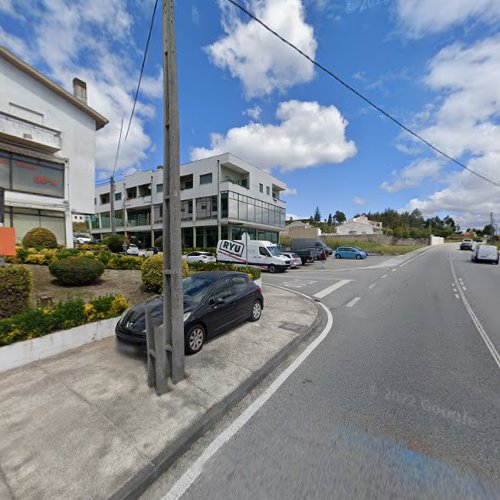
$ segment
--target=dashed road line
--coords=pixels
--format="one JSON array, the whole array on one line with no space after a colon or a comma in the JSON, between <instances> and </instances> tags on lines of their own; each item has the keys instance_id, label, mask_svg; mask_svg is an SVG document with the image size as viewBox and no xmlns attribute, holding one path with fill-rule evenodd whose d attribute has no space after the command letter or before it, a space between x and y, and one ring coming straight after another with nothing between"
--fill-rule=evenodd
<instances>
[{"instance_id":1,"label":"dashed road line","mask_svg":"<svg viewBox=\"0 0 500 500\"><path fill-rule=\"evenodd\" d=\"M320 299L325 297L331 293L337 290L343 286L351 282L353 280L342 280L338 282L323 290L319 292L314 295L315 298L320 298Z\"/></svg>"},{"instance_id":2,"label":"dashed road line","mask_svg":"<svg viewBox=\"0 0 500 500\"><path fill-rule=\"evenodd\" d=\"M361 297L355 297L348 303L347 303L345 307L351 308L355 306L357 302L359 302L361 299Z\"/></svg>"},{"instance_id":3,"label":"dashed road line","mask_svg":"<svg viewBox=\"0 0 500 500\"><path fill-rule=\"evenodd\" d=\"M375 283L372 284L368 286L370 287L368 287L370 290L376 287L377 284Z\"/></svg>"},{"instance_id":4,"label":"dashed road line","mask_svg":"<svg viewBox=\"0 0 500 500\"><path fill-rule=\"evenodd\" d=\"M388 277L388 274L383 274L385 275L382 275L381 279L384 279Z\"/></svg>"}]
</instances>

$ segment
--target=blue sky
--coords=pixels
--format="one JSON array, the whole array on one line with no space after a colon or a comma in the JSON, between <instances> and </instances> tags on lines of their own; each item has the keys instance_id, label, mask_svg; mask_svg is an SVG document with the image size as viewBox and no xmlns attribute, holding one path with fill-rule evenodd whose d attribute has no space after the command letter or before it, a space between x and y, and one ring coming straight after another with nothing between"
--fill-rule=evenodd
<instances>
[{"instance_id":1,"label":"blue sky","mask_svg":"<svg viewBox=\"0 0 500 500\"><path fill-rule=\"evenodd\" d=\"M310 216L318 205L324 217L340 209L349 216L365 211L420 208L426 215L451 213L464 225L485 225L491 211L500 211L498 189L446 162L408 137L367 105L232 8L223 0L185 0L176 2L182 162L228 150L272 172L287 183L291 192L286 197L289 215ZM415 130L483 174L500 182L500 86L500 38L497 28L500 15L500 0L392 0L241 0L248 7L285 36ZM110 124L98 133L96 158L99 178L110 176L122 117L127 122L154 1L126 0L0 0L0 42L67 88L76 74L88 82L90 104L110 119ZM120 156L119 171L153 168L162 162L161 10L158 10L137 114Z\"/></svg>"}]
</instances>

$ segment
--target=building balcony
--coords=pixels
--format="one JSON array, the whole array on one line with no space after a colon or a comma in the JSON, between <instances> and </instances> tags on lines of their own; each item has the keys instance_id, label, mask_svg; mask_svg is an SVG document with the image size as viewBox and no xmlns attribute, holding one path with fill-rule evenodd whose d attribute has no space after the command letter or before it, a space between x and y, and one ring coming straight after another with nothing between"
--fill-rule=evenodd
<instances>
[{"instance_id":1,"label":"building balcony","mask_svg":"<svg viewBox=\"0 0 500 500\"><path fill-rule=\"evenodd\" d=\"M23 119L7 113L0 112L0 137L16 143L52 153L59 151L62 147L62 132Z\"/></svg>"}]
</instances>

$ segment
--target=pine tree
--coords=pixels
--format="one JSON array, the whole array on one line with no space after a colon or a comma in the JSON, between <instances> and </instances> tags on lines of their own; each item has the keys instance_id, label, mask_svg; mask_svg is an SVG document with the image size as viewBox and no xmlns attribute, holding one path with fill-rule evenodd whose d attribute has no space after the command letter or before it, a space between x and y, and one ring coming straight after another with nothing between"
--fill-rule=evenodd
<instances>
[{"instance_id":1,"label":"pine tree","mask_svg":"<svg viewBox=\"0 0 500 500\"><path fill-rule=\"evenodd\" d=\"M314 215L314 221L317 222L321 222L321 214L319 208L320 207L316 207L316 209Z\"/></svg>"}]
</instances>

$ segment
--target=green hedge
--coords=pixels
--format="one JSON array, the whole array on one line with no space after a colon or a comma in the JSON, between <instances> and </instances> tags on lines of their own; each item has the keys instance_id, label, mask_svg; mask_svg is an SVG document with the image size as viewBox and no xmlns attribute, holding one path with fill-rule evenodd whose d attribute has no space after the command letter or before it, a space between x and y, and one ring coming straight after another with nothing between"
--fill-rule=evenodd
<instances>
[{"instance_id":1,"label":"green hedge","mask_svg":"<svg viewBox=\"0 0 500 500\"><path fill-rule=\"evenodd\" d=\"M0 267L0 318L8 317L20 312L29 307L30 303L30 295L33 284L31 271L25 267L19 266L10 266L6 267Z\"/></svg>"},{"instance_id":2,"label":"green hedge","mask_svg":"<svg viewBox=\"0 0 500 500\"><path fill-rule=\"evenodd\" d=\"M123 252L123 243L127 241L124 236L119 235L115 234L112 234L105 238L104 241L110 251L114 253L118 253Z\"/></svg>"},{"instance_id":3,"label":"green hedge","mask_svg":"<svg viewBox=\"0 0 500 500\"><path fill-rule=\"evenodd\" d=\"M49 266L50 273L57 278L58 282L63 285L70 285L77 286L86 285L94 282L103 274L105 267L103 263L93 258L81 257L71 257L64 259L56 259L51 262Z\"/></svg>"},{"instance_id":4,"label":"green hedge","mask_svg":"<svg viewBox=\"0 0 500 500\"><path fill-rule=\"evenodd\" d=\"M142 266L142 279L144 287L148 290L161 293L163 286L163 254L158 254L150 257L145 260ZM183 277L189 276L189 269L187 264L183 259L182 263Z\"/></svg>"},{"instance_id":5,"label":"green hedge","mask_svg":"<svg viewBox=\"0 0 500 500\"><path fill-rule=\"evenodd\" d=\"M190 270L199 272L204 271L237 271L246 273L251 274L254 280L261 278L261 270L258 268L250 266L236 266L231 264L221 263L208 263L194 262L188 264Z\"/></svg>"},{"instance_id":6,"label":"green hedge","mask_svg":"<svg viewBox=\"0 0 500 500\"><path fill-rule=\"evenodd\" d=\"M24 247L47 248L57 248L58 245L56 237L53 232L48 229L41 227L37 227L39 228L34 228L27 232L22 241Z\"/></svg>"},{"instance_id":7,"label":"green hedge","mask_svg":"<svg viewBox=\"0 0 500 500\"><path fill-rule=\"evenodd\" d=\"M42 308L28 309L7 319L0 319L0 346L9 344L19 341L31 339L43 336L58 330L64 330L95 321L115 317L121 314L130 306L122 295L112 295L96 298L86 304L79 298L73 298L57 304L51 308Z\"/></svg>"}]
</instances>

